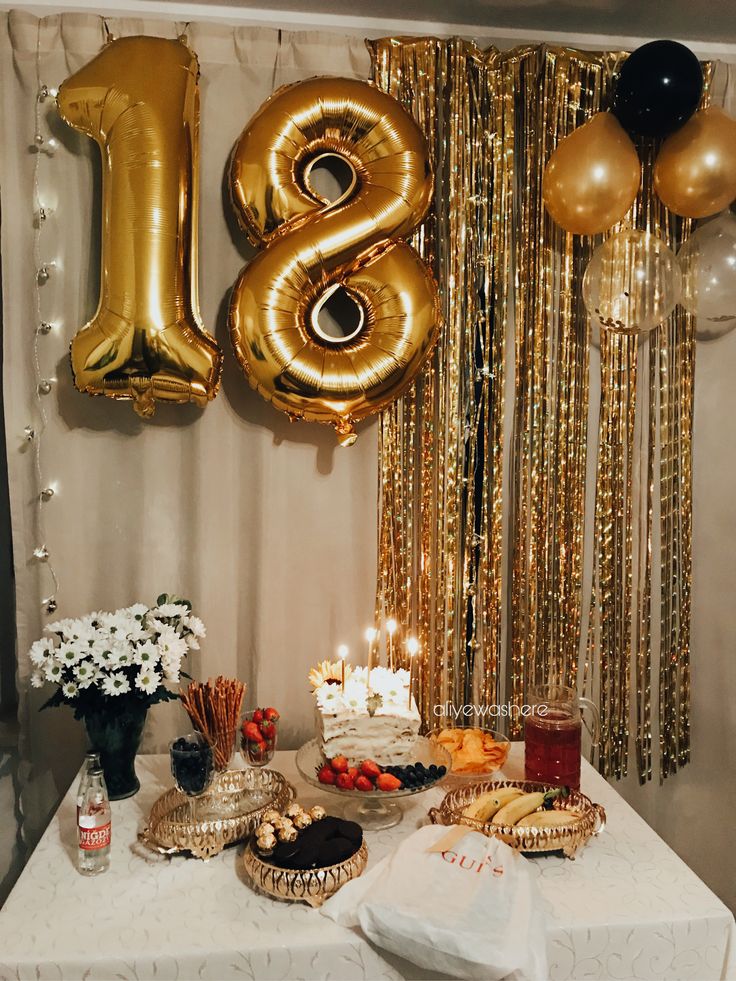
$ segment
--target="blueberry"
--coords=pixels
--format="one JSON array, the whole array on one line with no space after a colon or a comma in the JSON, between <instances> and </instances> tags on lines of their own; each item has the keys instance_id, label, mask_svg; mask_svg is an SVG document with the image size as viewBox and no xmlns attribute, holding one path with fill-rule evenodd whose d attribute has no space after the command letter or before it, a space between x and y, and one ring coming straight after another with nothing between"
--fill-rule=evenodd
<instances>
[{"instance_id":1,"label":"blueberry","mask_svg":"<svg viewBox=\"0 0 736 981\"><path fill-rule=\"evenodd\" d=\"M430 774L434 777L436 777L438 773L438 768L436 764L430 764L429 768L428 769Z\"/></svg>"},{"instance_id":2,"label":"blueberry","mask_svg":"<svg viewBox=\"0 0 736 981\"><path fill-rule=\"evenodd\" d=\"M445 765L440 765L438 768L438 777L442 777L447 773L447 769Z\"/></svg>"}]
</instances>

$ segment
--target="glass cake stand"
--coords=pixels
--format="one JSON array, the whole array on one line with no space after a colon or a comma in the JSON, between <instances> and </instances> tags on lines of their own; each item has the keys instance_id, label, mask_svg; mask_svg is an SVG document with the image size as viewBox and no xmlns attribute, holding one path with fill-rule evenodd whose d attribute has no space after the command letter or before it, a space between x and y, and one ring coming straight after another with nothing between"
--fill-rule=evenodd
<instances>
[{"instance_id":1,"label":"glass cake stand","mask_svg":"<svg viewBox=\"0 0 736 981\"><path fill-rule=\"evenodd\" d=\"M394 826L402 820L403 812L398 801L402 798L413 796L440 785L445 777L419 787L401 789L394 791L371 791L343 790L334 785L320 783L317 777L317 771L326 762L317 740L313 739L306 743L296 753L296 764L300 774L308 784L320 790L340 796L347 801L344 811L345 817L359 823L367 830L380 830ZM409 763L421 762L427 767L432 764L445 766L448 774L452 763L451 755L442 747L423 737L418 737Z\"/></svg>"}]
</instances>

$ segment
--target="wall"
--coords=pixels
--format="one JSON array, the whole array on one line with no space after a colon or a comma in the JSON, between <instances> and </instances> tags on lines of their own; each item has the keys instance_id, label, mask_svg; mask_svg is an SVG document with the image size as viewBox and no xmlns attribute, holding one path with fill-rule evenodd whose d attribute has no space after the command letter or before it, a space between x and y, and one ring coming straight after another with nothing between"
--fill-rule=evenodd
<instances>
[{"instance_id":1,"label":"wall","mask_svg":"<svg viewBox=\"0 0 736 981\"><path fill-rule=\"evenodd\" d=\"M736 910L736 858L731 841L736 811L736 660L733 641L736 636L736 603L733 596L736 579L736 489L733 482L736 463L736 330L714 340L700 340L697 344L693 478L692 717L691 721L692 763L659 786L655 783L640 787L635 777L629 777L617 789L732 910Z\"/></svg>"}]
</instances>

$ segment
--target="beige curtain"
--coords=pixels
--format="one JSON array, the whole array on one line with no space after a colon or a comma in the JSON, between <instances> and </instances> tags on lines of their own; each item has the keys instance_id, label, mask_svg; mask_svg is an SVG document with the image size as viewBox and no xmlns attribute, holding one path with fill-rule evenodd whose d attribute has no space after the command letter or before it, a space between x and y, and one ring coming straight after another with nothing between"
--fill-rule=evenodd
<instances>
[{"instance_id":1,"label":"beige curtain","mask_svg":"<svg viewBox=\"0 0 736 981\"><path fill-rule=\"evenodd\" d=\"M94 311L98 289L99 167L95 145L60 122L50 99L41 104L40 132L60 142L56 153L39 155L39 197L52 211L39 232L39 256L34 256L34 134L38 80L53 88L97 53L107 36L100 17L69 14L42 19L14 10L0 19L0 60L3 139L0 143L4 325L4 391L15 569L26 837L32 840L79 764L84 736L66 709L38 713L39 693L28 691L27 648L43 629L41 602L50 590L48 569L32 555L44 543L60 581L58 617L155 599L164 590L188 597L207 625L207 638L193 668L196 675L235 674L249 683L248 701L278 705L283 714L282 742L293 747L312 731L306 676L309 666L344 642L357 652L374 603L376 518L376 429L368 424L352 449L337 448L333 433L315 425L293 425L251 390L231 354L225 319L228 290L251 253L231 214L224 177L229 152L246 121L277 86L321 73L368 78L371 63L362 39L335 35L193 24L186 31L201 66L200 294L202 319L226 352L221 395L203 411L190 406L160 407L151 423L139 421L129 404L81 395L73 388L67 353L72 336ZM158 705L150 714L143 749L160 751L186 720L181 708ZM182 23L108 19L106 28L117 37L141 33L174 37L185 27ZM56 326L36 341L42 376L55 378L50 393L39 400L35 392L34 337L39 295L41 318ZM27 425L40 434L41 485L35 466L34 447L23 438ZM54 483L57 493L43 507L43 528L39 527L39 488ZM38 260L57 264L37 295ZM39 404L48 418L44 429Z\"/></svg>"}]
</instances>

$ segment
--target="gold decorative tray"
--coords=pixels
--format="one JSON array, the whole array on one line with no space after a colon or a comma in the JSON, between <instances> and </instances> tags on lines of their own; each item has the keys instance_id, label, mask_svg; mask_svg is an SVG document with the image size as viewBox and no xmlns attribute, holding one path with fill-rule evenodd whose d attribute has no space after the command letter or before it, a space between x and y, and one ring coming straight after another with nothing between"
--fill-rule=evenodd
<instances>
[{"instance_id":1,"label":"gold decorative tray","mask_svg":"<svg viewBox=\"0 0 736 981\"><path fill-rule=\"evenodd\" d=\"M243 770L234 770L216 774L211 786L205 794L193 799L173 788L164 793L153 805L147 826L139 833L139 839L150 848L164 854L188 852L197 858L207 859L217 854L229 845L247 838L261 822L263 813L270 808L283 809L295 798L295 790L279 772L265 768L259 771L250 768Z\"/></svg>"},{"instance_id":2,"label":"gold decorative tray","mask_svg":"<svg viewBox=\"0 0 736 981\"><path fill-rule=\"evenodd\" d=\"M501 780L483 782L455 789L446 794L439 807L430 809L429 814L432 823L444 825L463 824L488 836L495 836L515 848L525 853L538 853L561 851L570 859L594 835L599 834L605 826L605 812L602 806L594 803L579 791L572 790L567 798L554 800L555 809L564 810L573 809L583 815L575 824L553 828L517 827L498 825L468 817L463 814L463 809L481 794L495 788L516 786L525 792L546 791L554 789L550 786L526 781Z\"/></svg>"},{"instance_id":3,"label":"gold decorative tray","mask_svg":"<svg viewBox=\"0 0 736 981\"><path fill-rule=\"evenodd\" d=\"M318 907L330 896L352 879L357 878L365 869L368 852L364 839L358 851L348 859L335 865L319 869L309 870L295 870L285 869L271 864L256 854L251 843L246 848L244 854L244 864L246 872L257 887L274 898L292 901L303 901L314 907Z\"/></svg>"}]
</instances>

